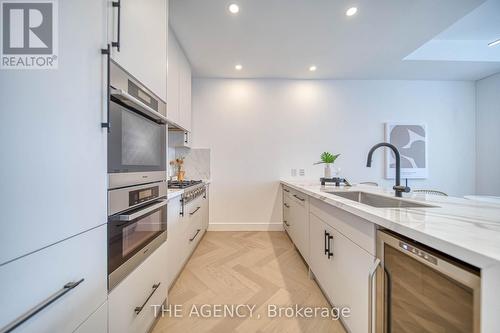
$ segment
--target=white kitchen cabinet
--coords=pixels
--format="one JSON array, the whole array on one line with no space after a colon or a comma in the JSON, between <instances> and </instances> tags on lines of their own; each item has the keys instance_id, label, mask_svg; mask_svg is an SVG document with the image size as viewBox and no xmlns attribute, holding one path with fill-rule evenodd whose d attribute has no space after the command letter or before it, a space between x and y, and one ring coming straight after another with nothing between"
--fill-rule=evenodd
<instances>
[{"instance_id":1,"label":"white kitchen cabinet","mask_svg":"<svg viewBox=\"0 0 500 333\"><path fill-rule=\"evenodd\" d=\"M179 71L180 73L181 50L176 38L171 28L168 28L168 63L167 86L167 97L168 101L167 106L167 117L170 122L176 125L180 126L181 121L180 110L180 88L179 84L180 76Z\"/></svg>"},{"instance_id":2,"label":"white kitchen cabinet","mask_svg":"<svg viewBox=\"0 0 500 333\"><path fill-rule=\"evenodd\" d=\"M109 333L141 333L148 332L155 320L155 314L153 305L161 305L165 301L167 293L167 269L165 263L165 259L168 255L172 256L174 253L167 253L167 245L164 243L119 284L111 291L108 298L109 310Z\"/></svg>"},{"instance_id":3,"label":"white kitchen cabinet","mask_svg":"<svg viewBox=\"0 0 500 333\"><path fill-rule=\"evenodd\" d=\"M170 288L201 239L208 226L208 191L206 197L200 196L182 207L182 202L180 197L174 198L169 201L168 208L168 226L167 253L175 253L175 255L170 255L166 258L167 264L167 283ZM181 216L180 212L184 213Z\"/></svg>"},{"instance_id":4,"label":"white kitchen cabinet","mask_svg":"<svg viewBox=\"0 0 500 333\"><path fill-rule=\"evenodd\" d=\"M177 127L182 129L187 132L191 132L191 117L192 112L191 107L191 66L174 33L170 27L169 31L168 66L168 79L167 96L168 100L167 107L167 117L170 123Z\"/></svg>"},{"instance_id":5,"label":"white kitchen cabinet","mask_svg":"<svg viewBox=\"0 0 500 333\"><path fill-rule=\"evenodd\" d=\"M195 200L195 205L191 206L189 214L189 224L187 236L188 237L187 242L187 248L186 259L188 259L195 249L205 231L202 224L203 224L202 197Z\"/></svg>"},{"instance_id":6,"label":"white kitchen cabinet","mask_svg":"<svg viewBox=\"0 0 500 333\"><path fill-rule=\"evenodd\" d=\"M190 148L191 146L191 133L183 130L176 129L172 129L170 128L168 132L168 143L169 147L176 148Z\"/></svg>"},{"instance_id":7,"label":"white kitchen cabinet","mask_svg":"<svg viewBox=\"0 0 500 333\"><path fill-rule=\"evenodd\" d=\"M208 230L209 224L209 190L210 186L207 184L206 186L206 190L205 194L202 198L202 224L202 228L206 231Z\"/></svg>"},{"instance_id":8,"label":"white kitchen cabinet","mask_svg":"<svg viewBox=\"0 0 500 333\"><path fill-rule=\"evenodd\" d=\"M179 93L180 95L179 99L180 105L179 104L180 114L180 123L183 128L189 132L191 131L192 116L191 101L191 92L192 78L191 67L187 58L184 53L180 62L179 83L180 89Z\"/></svg>"},{"instance_id":9,"label":"white kitchen cabinet","mask_svg":"<svg viewBox=\"0 0 500 333\"><path fill-rule=\"evenodd\" d=\"M108 42L119 42L119 47L112 47L112 59L164 101L167 101L167 49L168 27L168 0L108 0ZM113 3L118 4L119 7L113 6Z\"/></svg>"},{"instance_id":10,"label":"white kitchen cabinet","mask_svg":"<svg viewBox=\"0 0 500 333\"><path fill-rule=\"evenodd\" d=\"M368 332L369 327L370 311L369 303L370 299L369 294L370 274L375 261L375 257L352 241L340 232L323 221L313 214L310 214L310 266L316 278L332 304L339 307L350 307L350 316L342 318L344 323L352 332Z\"/></svg>"},{"instance_id":11,"label":"white kitchen cabinet","mask_svg":"<svg viewBox=\"0 0 500 333\"><path fill-rule=\"evenodd\" d=\"M336 283L336 276L331 276L331 261L328 257L328 252L327 248L328 236L333 233L333 229L314 215L310 213L310 231L309 246L310 250L309 265L314 275L324 291L330 299L331 296L328 289L331 283Z\"/></svg>"},{"instance_id":12,"label":"white kitchen cabinet","mask_svg":"<svg viewBox=\"0 0 500 333\"><path fill-rule=\"evenodd\" d=\"M308 196L288 188L283 188L284 208L284 226L293 242L307 263L309 256L309 248L308 244L309 238L309 224L308 220L309 208L309 201Z\"/></svg>"},{"instance_id":13,"label":"white kitchen cabinet","mask_svg":"<svg viewBox=\"0 0 500 333\"><path fill-rule=\"evenodd\" d=\"M0 141L2 156L0 166L0 189L2 230L0 234L0 265L106 223L107 131L101 128L101 121L106 120L105 97L106 58L99 51L106 46L106 3L101 0L73 0L58 2L59 17L58 21L59 57L58 69L51 70L1 70L0 85L2 89L0 120Z\"/></svg>"},{"instance_id":14,"label":"white kitchen cabinet","mask_svg":"<svg viewBox=\"0 0 500 333\"><path fill-rule=\"evenodd\" d=\"M184 240L184 236L187 232L188 225L187 220L180 215L182 211L182 206L181 195L168 201L168 218L167 216L168 224L168 229L166 245L168 254L166 258L167 276L167 286L169 289L182 268L184 261L184 255L187 251L182 250L185 246ZM175 256L170 254L175 253Z\"/></svg>"},{"instance_id":15,"label":"white kitchen cabinet","mask_svg":"<svg viewBox=\"0 0 500 333\"><path fill-rule=\"evenodd\" d=\"M83 323L77 329L74 333L108 333L108 303L106 302L100 307Z\"/></svg>"},{"instance_id":16,"label":"white kitchen cabinet","mask_svg":"<svg viewBox=\"0 0 500 333\"><path fill-rule=\"evenodd\" d=\"M0 267L0 281L1 289L0 306L2 310L0 314L0 327L4 327L23 314L48 300L57 292L63 290L66 284L82 281L17 328L16 332L22 333L29 332L46 333L59 332L72 332L106 301L107 293L107 233L106 226L101 226L36 252Z\"/></svg>"}]
</instances>

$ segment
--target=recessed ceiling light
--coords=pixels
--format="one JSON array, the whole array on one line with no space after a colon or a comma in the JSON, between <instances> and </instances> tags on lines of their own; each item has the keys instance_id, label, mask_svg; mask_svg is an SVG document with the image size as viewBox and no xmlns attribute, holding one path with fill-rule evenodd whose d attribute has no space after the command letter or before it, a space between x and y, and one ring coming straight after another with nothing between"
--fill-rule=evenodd
<instances>
[{"instance_id":1,"label":"recessed ceiling light","mask_svg":"<svg viewBox=\"0 0 500 333\"><path fill-rule=\"evenodd\" d=\"M235 64L235 69L239 71L243 69L241 68L243 68L241 64L237 64L236 66Z\"/></svg>"},{"instance_id":2,"label":"recessed ceiling light","mask_svg":"<svg viewBox=\"0 0 500 333\"><path fill-rule=\"evenodd\" d=\"M233 14L237 14L238 13L240 9L238 5L234 3L228 6L228 10Z\"/></svg>"},{"instance_id":3,"label":"recessed ceiling light","mask_svg":"<svg viewBox=\"0 0 500 333\"><path fill-rule=\"evenodd\" d=\"M492 46L500 45L500 39L497 40L492 42L487 45L490 47L494 47Z\"/></svg>"},{"instance_id":4,"label":"recessed ceiling light","mask_svg":"<svg viewBox=\"0 0 500 333\"><path fill-rule=\"evenodd\" d=\"M352 7L350 8L346 11L346 15L348 16L352 16L356 14L358 9L356 7Z\"/></svg>"},{"instance_id":5,"label":"recessed ceiling light","mask_svg":"<svg viewBox=\"0 0 500 333\"><path fill-rule=\"evenodd\" d=\"M313 72L316 71L317 67L314 65L313 65L309 67L309 71Z\"/></svg>"}]
</instances>

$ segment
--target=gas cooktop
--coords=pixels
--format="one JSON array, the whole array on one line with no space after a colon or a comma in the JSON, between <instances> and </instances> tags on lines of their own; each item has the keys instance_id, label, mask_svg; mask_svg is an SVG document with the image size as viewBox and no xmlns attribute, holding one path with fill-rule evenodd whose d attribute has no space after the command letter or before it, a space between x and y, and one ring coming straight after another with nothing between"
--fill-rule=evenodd
<instances>
[{"instance_id":1,"label":"gas cooktop","mask_svg":"<svg viewBox=\"0 0 500 333\"><path fill-rule=\"evenodd\" d=\"M184 181L168 181L168 188L171 189L184 189L192 186L197 185L202 183L202 180L186 180Z\"/></svg>"}]
</instances>

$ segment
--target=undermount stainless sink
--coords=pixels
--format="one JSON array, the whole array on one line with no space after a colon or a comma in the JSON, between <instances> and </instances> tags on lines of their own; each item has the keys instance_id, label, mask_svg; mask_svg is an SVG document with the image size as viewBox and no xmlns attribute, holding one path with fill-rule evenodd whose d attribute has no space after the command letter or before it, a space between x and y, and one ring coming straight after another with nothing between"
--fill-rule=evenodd
<instances>
[{"instance_id":1,"label":"undermount stainless sink","mask_svg":"<svg viewBox=\"0 0 500 333\"><path fill-rule=\"evenodd\" d=\"M333 192L328 192L328 193L347 199L374 207L381 208L427 208L438 207L432 205L417 203L375 194L364 192L359 191L345 192Z\"/></svg>"}]
</instances>

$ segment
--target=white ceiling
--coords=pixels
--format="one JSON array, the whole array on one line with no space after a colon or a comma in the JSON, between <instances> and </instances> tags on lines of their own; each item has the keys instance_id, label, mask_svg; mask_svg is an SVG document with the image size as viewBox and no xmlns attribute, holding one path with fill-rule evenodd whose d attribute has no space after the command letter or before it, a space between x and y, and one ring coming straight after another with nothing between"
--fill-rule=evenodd
<instances>
[{"instance_id":1,"label":"white ceiling","mask_svg":"<svg viewBox=\"0 0 500 333\"><path fill-rule=\"evenodd\" d=\"M202 77L251 78L388 79L422 79L475 80L500 71L500 62L484 61L405 60L403 59L479 6L485 0L253 0L170 0L170 22L192 65L194 76ZM440 38L457 39L470 31L461 32L459 28ZM234 16L228 12L227 6L234 2L240 6L240 13ZM347 17L344 12L351 6L359 7L358 13L352 17ZM475 40L482 30L493 31L487 28L470 33ZM237 71L233 68L238 62L243 65L243 71ZM313 64L317 66L317 72L309 72L308 67Z\"/></svg>"},{"instance_id":2,"label":"white ceiling","mask_svg":"<svg viewBox=\"0 0 500 333\"><path fill-rule=\"evenodd\" d=\"M404 59L419 60L452 61L479 62L494 62L500 65L500 47L489 47L488 44L496 40L500 39L500 0L488 0L431 40L416 50Z\"/></svg>"}]
</instances>

